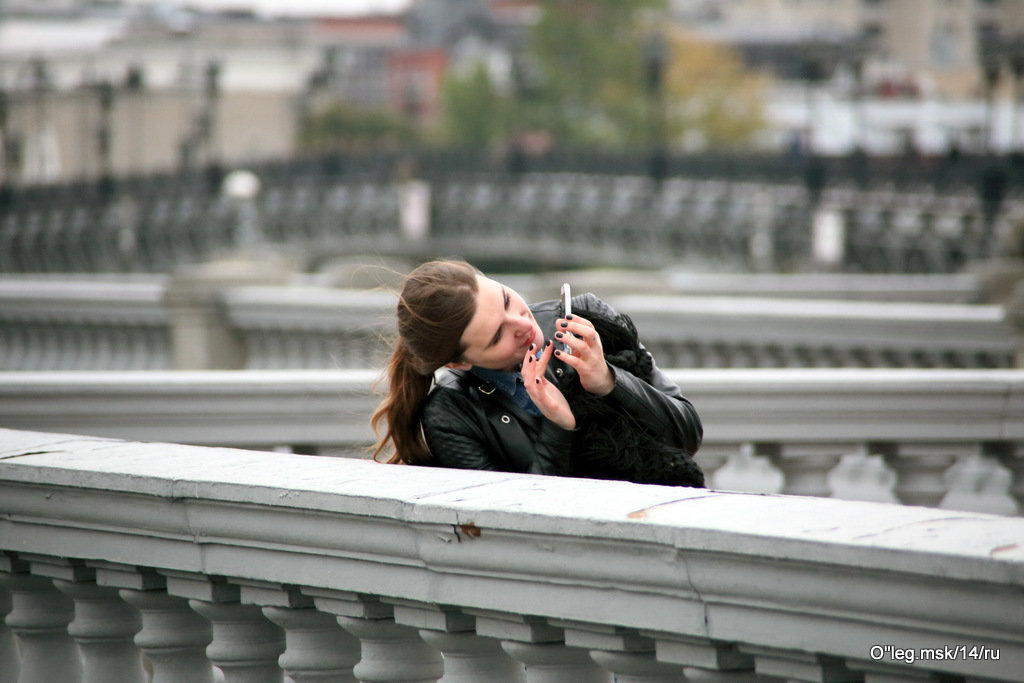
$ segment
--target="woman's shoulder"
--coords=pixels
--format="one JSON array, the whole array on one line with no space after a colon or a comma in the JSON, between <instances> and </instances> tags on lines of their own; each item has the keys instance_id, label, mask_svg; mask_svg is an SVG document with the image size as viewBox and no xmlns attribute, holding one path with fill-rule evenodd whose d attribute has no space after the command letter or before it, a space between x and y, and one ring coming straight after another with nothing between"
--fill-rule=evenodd
<instances>
[{"instance_id":1,"label":"woman's shoulder","mask_svg":"<svg viewBox=\"0 0 1024 683\"><path fill-rule=\"evenodd\" d=\"M428 418L432 416L442 415L460 407L470 400L472 384L467 377L469 373L445 369L441 369L435 377L435 383L428 395L423 406L424 417Z\"/></svg>"},{"instance_id":2,"label":"woman's shoulder","mask_svg":"<svg viewBox=\"0 0 1024 683\"><path fill-rule=\"evenodd\" d=\"M438 373L435 384L423 404L421 423L428 434L435 432L449 432L478 433L483 416L473 383L466 377L467 373L452 371L446 369Z\"/></svg>"}]
</instances>

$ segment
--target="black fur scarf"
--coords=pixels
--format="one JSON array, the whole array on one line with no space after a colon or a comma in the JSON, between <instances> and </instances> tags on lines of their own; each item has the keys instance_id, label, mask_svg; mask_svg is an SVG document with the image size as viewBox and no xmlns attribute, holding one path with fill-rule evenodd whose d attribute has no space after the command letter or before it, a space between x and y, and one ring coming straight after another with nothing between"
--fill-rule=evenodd
<instances>
[{"instance_id":1,"label":"black fur scarf","mask_svg":"<svg viewBox=\"0 0 1024 683\"><path fill-rule=\"evenodd\" d=\"M696 487L705 487L704 475L690 453L667 443L664 433L658 433L638 423L629 415L583 389L574 374L572 381L561 387L577 419L578 435L574 444L572 458L574 476L603 479L619 479L639 483ZM635 326L628 316L621 314L611 319L590 311L579 311L580 315L592 322L600 336L606 359L612 365L651 383L653 375L653 360L649 352L641 347Z\"/></svg>"}]
</instances>

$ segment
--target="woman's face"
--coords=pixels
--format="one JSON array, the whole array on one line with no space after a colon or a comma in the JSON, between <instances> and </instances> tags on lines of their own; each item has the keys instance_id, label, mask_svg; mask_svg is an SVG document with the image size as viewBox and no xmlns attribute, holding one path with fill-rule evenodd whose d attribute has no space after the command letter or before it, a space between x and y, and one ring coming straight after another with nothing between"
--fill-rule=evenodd
<instances>
[{"instance_id":1,"label":"woman's face","mask_svg":"<svg viewBox=\"0 0 1024 683\"><path fill-rule=\"evenodd\" d=\"M482 275L477 274L478 285L475 313L461 336L461 341L465 347L461 362L449 366L465 369L472 366L513 372L522 361L530 344L535 343L539 348L543 343L542 333L526 303L519 294L510 288Z\"/></svg>"}]
</instances>

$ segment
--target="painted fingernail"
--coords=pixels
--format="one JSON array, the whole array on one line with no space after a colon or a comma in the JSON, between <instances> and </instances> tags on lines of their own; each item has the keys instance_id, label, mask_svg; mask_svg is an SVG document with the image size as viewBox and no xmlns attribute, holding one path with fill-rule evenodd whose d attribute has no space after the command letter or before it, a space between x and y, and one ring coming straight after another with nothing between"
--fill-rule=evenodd
<instances>
[{"instance_id":1,"label":"painted fingernail","mask_svg":"<svg viewBox=\"0 0 1024 683\"><path fill-rule=\"evenodd\" d=\"M568 326L568 322L562 322L561 325L561 327L566 328Z\"/></svg>"},{"instance_id":2,"label":"painted fingernail","mask_svg":"<svg viewBox=\"0 0 1024 683\"><path fill-rule=\"evenodd\" d=\"M560 339L563 337L563 333L561 332L556 332L554 336L559 339Z\"/></svg>"},{"instance_id":3,"label":"painted fingernail","mask_svg":"<svg viewBox=\"0 0 1024 683\"><path fill-rule=\"evenodd\" d=\"M552 344L552 340L548 339L550 340L546 340L545 345L545 347L549 346Z\"/></svg>"},{"instance_id":4,"label":"painted fingernail","mask_svg":"<svg viewBox=\"0 0 1024 683\"><path fill-rule=\"evenodd\" d=\"M529 356L527 360L528 362L532 363L534 360L533 356Z\"/></svg>"},{"instance_id":5,"label":"painted fingernail","mask_svg":"<svg viewBox=\"0 0 1024 683\"><path fill-rule=\"evenodd\" d=\"M536 384L540 384L540 379L538 378L535 379Z\"/></svg>"},{"instance_id":6,"label":"painted fingernail","mask_svg":"<svg viewBox=\"0 0 1024 683\"><path fill-rule=\"evenodd\" d=\"M554 353L555 356L557 357L561 355L561 351L559 350L555 350Z\"/></svg>"},{"instance_id":7,"label":"painted fingernail","mask_svg":"<svg viewBox=\"0 0 1024 683\"><path fill-rule=\"evenodd\" d=\"M567 316L566 314L566 320L571 320L573 319L573 315L572 314L568 314Z\"/></svg>"},{"instance_id":8,"label":"painted fingernail","mask_svg":"<svg viewBox=\"0 0 1024 683\"><path fill-rule=\"evenodd\" d=\"M529 350L531 350L531 351L535 349L535 344L531 343Z\"/></svg>"}]
</instances>

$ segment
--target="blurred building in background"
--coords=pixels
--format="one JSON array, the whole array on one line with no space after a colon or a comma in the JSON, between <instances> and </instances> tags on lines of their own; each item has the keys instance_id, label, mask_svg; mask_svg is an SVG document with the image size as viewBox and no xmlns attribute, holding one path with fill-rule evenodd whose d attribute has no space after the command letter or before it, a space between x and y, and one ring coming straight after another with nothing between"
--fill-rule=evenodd
<instances>
[{"instance_id":1,"label":"blurred building in background","mask_svg":"<svg viewBox=\"0 0 1024 683\"><path fill-rule=\"evenodd\" d=\"M263 17L250 12L196 12L169 3L142 7L109 0L7 0L0 8L0 183L21 184L156 172L215 164L228 166L288 157L298 150L299 129L312 113L335 102L356 110L387 112L412 126L432 126L440 114L439 96L444 73L469 63L484 63L495 84L511 82L530 26L540 17L541 3L524 0L415 0L402 12L368 16ZM841 155L857 151L880 154L1009 151L1024 147L1021 99L1024 92L1024 0L672 0L670 18L703 37L738 49L749 68L768 71L776 78L767 96L768 130L758 140L762 148Z\"/></svg>"}]
</instances>

